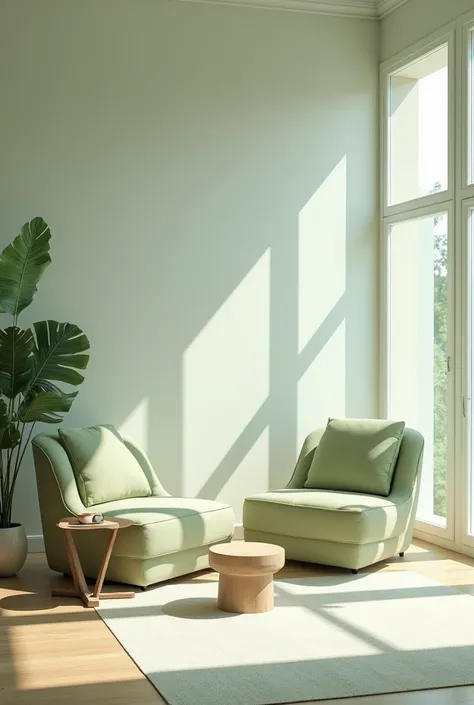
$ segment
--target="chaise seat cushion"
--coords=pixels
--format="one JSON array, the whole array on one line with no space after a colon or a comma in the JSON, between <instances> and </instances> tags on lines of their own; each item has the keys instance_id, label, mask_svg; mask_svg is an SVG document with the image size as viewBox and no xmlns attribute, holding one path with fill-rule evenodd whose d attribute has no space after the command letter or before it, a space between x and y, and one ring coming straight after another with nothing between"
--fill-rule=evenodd
<instances>
[{"instance_id":1,"label":"chaise seat cushion","mask_svg":"<svg viewBox=\"0 0 474 705\"><path fill-rule=\"evenodd\" d=\"M113 555L137 559L147 559L226 540L232 535L234 526L233 509L229 506L212 500L168 497L144 497L140 498L121 500L95 505L92 509L109 517L118 517L131 520L134 526L118 532Z\"/></svg>"},{"instance_id":2,"label":"chaise seat cushion","mask_svg":"<svg viewBox=\"0 0 474 705\"><path fill-rule=\"evenodd\" d=\"M387 497L336 491L287 488L251 496L244 501L243 522L246 530L310 539L356 544L372 543L400 535L406 525L410 509L410 501Z\"/></svg>"}]
</instances>

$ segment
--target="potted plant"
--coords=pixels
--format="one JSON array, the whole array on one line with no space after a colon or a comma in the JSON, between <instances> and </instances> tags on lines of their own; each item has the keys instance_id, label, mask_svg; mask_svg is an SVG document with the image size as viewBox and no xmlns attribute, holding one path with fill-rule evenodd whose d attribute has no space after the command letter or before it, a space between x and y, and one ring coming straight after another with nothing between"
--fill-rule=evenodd
<instances>
[{"instance_id":1,"label":"potted plant","mask_svg":"<svg viewBox=\"0 0 474 705\"><path fill-rule=\"evenodd\" d=\"M77 371L87 368L88 360L89 340L77 325L49 320L34 323L32 328L21 329L18 325L19 314L32 303L40 279L51 260L49 253L50 229L43 219L37 217L23 226L19 235L0 254L0 313L11 316L11 325L0 330L0 578L15 575L25 563L27 552L27 541L24 527L12 522L12 508L15 485L35 424L39 422L54 424L62 421L61 413L68 412L78 392L64 392L55 383L60 382L75 386L80 385L85 377Z\"/></svg>"}]
</instances>

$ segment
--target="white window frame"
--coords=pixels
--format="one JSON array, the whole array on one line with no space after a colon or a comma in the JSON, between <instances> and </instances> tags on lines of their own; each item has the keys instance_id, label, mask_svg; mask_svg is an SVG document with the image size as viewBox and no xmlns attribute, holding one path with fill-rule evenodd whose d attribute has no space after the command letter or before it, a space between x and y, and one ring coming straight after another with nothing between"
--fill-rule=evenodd
<instances>
[{"instance_id":1,"label":"white window frame","mask_svg":"<svg viewBox=\"0 0 474 705\"><path fill-rule=\"evenodd\" d=\"M454 109L455 85L455 22L432 34L426 39L418 43L381 64L380 69L381 101L380 111L381 117L381 159L382 217L408 212L426 206L437 204L449 200L454 200L455 188L454 152L455 134L455 113ZM405 202L392 205L388 205L389 187L390 147L388 128L388 121L390 102L390 76L404 66L421 58L428 53L442 46L447 43L448 49L448 189L437 193L419 197Z\"/></svg>"},{"instance_id":2,"label":"white window frame","mask_svg":"<svg viewBox=\"0 0 474 705\"><path fill-rule=\"evenodd\" d=\"M474 132L470 117L470 110L474 110L474 96L472 92L472 79L474 75L474 65L470 62L474 56L474 48L470 40L471 30L474 30L474 12L471 11L459 19L457 23L457 54L456 58L458 69L456 73L457 78L456 91L457 98L456 103L457 114L456 125L456 159L457 165L456 176L458 187L456 195L459 199L463 200L474 197L474 183L469 185L469 175L470 159L469 148L471 140L474 140Z\"/></svg>"},{"instance_id":3,"label":"white window frame","mask_svg":"<svg viewBox=\"0 0 474 705\"><path fill-rule=\"evenodd\" d=\"M470 268L474 254L474 244L468 237L468 217L474 206L474 183L469 183L469 167L474 172L474 155L470 150L474 137L474 10L381 65L381 212L381 383L380 412L383 417L388 409L388 374L389 370L388 349L388 271L387 232L390 224L444 209L448 211L448 233L450 253L449 322L453 371L450 377L450 441L447 495L447 529L443 531L418 520L415 525L415 536L474 557L474 535L469 535L469 493L470 473L474 474L471 459L470 443L474 444L474 406L468 396L474 395L474 350L470 349L469 337L474 335L474 279ZM388 76L399 68L448 41L449 82L448 147L448 190L393 206L387 206L388 146Z\"/></svg>"},{"instance_id":4,"label":"white window frame","mask_svg":"<svg viewBox=\"0 0 474 705\"><path fill-rule=\"evenodd\" d=\"M460 246L459 269L462 273L460 291L461 339L461 360L460 369L462 406L459 438L460 458L458 474L459 480L457 484L455 496L456 516L456 539L462 545L474 548L474 536L470 536L468 531L470 506L468 488L471 481L469 475L474 469L470 467L471 457L471 445L474 441L472 430L473 417L471 411L471 403L470 394L474 392L473 381L474 369L471 365L471 360L474 350L470 351L469 337L470 330L474 331L474 307L469 305L474 291L474 282L470 280L471 266L473 262L474 248L468 237L468 229L470 212L474 212L474 196L462 201L458 208L458 219L463 237L460 240Z\"/></svg>"},{"instance_id":5,"label":"white window frame","mask_svg":"<svg viewBox=\"0 0 474 705\"><path fill-rule=\"evenodd\" d=\"M455 170L455 157L462 148L457 146L456 135L457 125L455 120L460 111L455 109L455 96L460 94L456 81L456 64L459 59L455 52L457 22L453 22L381 64L380 69L381 101L381 150L381 207L380 211L381 227L381 241L380 245L381 259L381 360L380 417L387 417L389 410L390 343L389 338L390 323L389 296L390 285L389 276L390 269L388 243L390 228L393 224L416 219L443 212L448 213L448 314L449 346L448 355L451 360L451 370L448 374L448 456L447 479L447 514L445 527L417 519L415 523L416 534L421 538L433 539L448 546L453 544L458 531L458 521L454 510L456 499L456 465L459 455L459 432L456 422L456 404L460 376L456 375L455 342L457 333L456 314L459 295L455 283L457 279L456 272L458 265L456 254L456 243L458 239L456 227L456 181L458 174ZM388 203L389 187L390 148L388 126L391 75L404 66L445 45L448 47L448 189L393 205ZM465 38L469 36L469 27L473 26L474 12L466 21Z\"/></svg>"},{"instance_id":6,"label":"white window frame","mask_svg":"<svg viewBox=\"0 0 474 705\"><path fill-rule=\"evenodd\" d=\"M468 489L470 482L469 474L474 472L471 462L470 444L474 442L473 418L469 396L474 393L474 371L471 367L471 360L474 350L470 350L469 335L474 324L474 308L470 307L471 291L474 292L474 282L469 280L471 259L474 255L473 249L468 237L469 212L474 209L474 183L469 185L469 169L471 156L470 148L474 139L474 98L472 87L474 76L474 35L470 35L474 28L474 10L457 20L457 63L456 108L457 112L456 125L456 141L457 177L456 207L458 228L456 232L458 251L456 277L459 281L457 306L458 312L457 318L459 334L457 340L459 349L457 356L460 371L456 394L459 401L457 413L459 418L457 438L458 457L455 494L456 519L455 536L455 548L472 556L474 555L474 537L468 534L469 518L469 504Z\"/></svg>"}]
</instances>

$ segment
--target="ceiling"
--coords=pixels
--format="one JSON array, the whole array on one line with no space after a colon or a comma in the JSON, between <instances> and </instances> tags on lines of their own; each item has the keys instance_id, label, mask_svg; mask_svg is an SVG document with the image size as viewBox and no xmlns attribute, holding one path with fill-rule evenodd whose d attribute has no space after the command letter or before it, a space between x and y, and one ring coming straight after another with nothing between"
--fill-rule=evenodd
<instances>
[{"instance_id":1,"label":"ceiling","mask_svg":"<svg viewBox=\"0 0 474 705\"><path fill-rule=\"evenodd\" d=\"M238 5L247 7L276 9L310 13L374 19L380 19L407 2L409 0L187 0L197 2L207 2L230 5Z\"/></svg>"}]
</instances>

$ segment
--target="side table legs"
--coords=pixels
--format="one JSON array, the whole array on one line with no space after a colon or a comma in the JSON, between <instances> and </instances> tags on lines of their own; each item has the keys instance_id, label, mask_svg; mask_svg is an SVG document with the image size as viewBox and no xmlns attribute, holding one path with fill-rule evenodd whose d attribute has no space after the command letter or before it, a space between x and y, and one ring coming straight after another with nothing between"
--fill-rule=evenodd
<instances>
[{"instance_id":1,"label":"side table legs","mask_svg":"<svg viewBox=\"0 0 474 705\"><path fill-rule=\"evenodd\" d=\"M68 558L75 589L56 589L52 590L52 595L60 597L75 597L80 599L86 607L98 607L100 599L109 599L132 598L135 596L135 592L119 592L101 593L103 584L118 530L119 529L111 529L110 535L94 589L92 592L88 588L74 541L70 530L64 529Z\"/></svg>"},{"instance_id":2,"label":"side table legs","mask_svg":"<svg viewBox=\"0 0 474 705\"><path fill-rule=\"evenodd\" d=\"M119 529L114 529L110 531L110 535L108 540L106 549L96 582L93 593L93 598L99 598L102 589L105 576L108 566L115 541Z\"/></svg>"}]
</instances>

